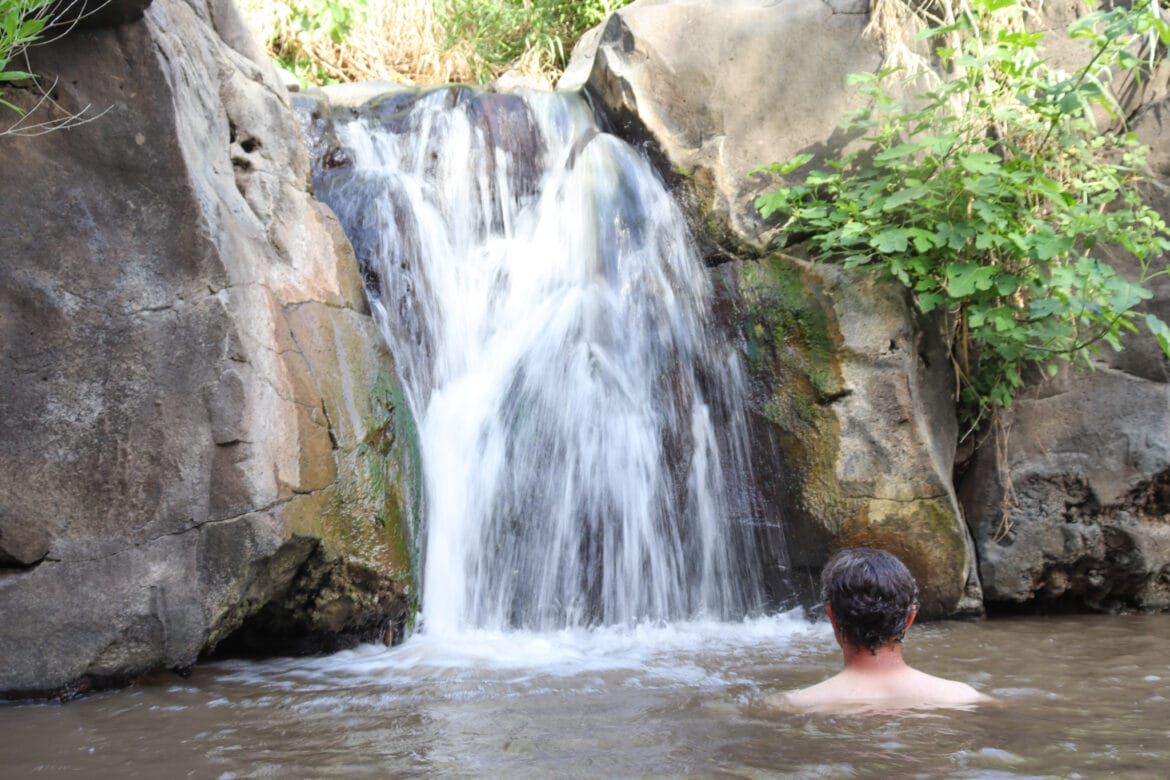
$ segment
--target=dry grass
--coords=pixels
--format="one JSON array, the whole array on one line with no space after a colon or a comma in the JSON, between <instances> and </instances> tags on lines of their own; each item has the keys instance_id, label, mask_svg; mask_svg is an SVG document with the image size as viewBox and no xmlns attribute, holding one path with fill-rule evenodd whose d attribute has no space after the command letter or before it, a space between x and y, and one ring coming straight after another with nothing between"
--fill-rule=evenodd
<instances>
[{"instance_id":1,"label":"dry grass","mask_svg":"<svg viewBox=\"0 0 1170 780\"><path fill-rule=\"evenodd\" d=\"M406 84L469 83L486 73L491 79L505 75L531 85L551 87L561 73L547 50L529 48L515 64L502 65L481 61L467 42L446 46L449 36L436 9L436 0L366 0L365 17L337 42L323 26L303 30L294 10L299 0L237 0L250 27L278 60L313 63L313 67L301 69L296 75L310 83L386 80ZM880 42L886 67L898 67L910 74L931 74L931 52L916 37L924 28L951 24L966 10L966 0L870 0L870 19L865 33ZM348 0L335 0L339 6ZM625 3L615 2L613 9Z\"/></svg>"},{"instance_id":2,"label":"dry grass","mask_svg":"<svg viewBox=\"0 0 1170 780\"><path fill-rule=\"evenodd\" d=\"M335 46L336 53L334 77L342 81L356 81L383 79L410 84L461 82L470 80L472 72L467 53L459 50L444 51L439 45L447 36L437 20L432 0L370 0L366 24L355 28L340 45Z\"/></svg>"},{"instance_id":3,"label":"dry grass","mask_svg":"<svg viewBox=\"0 0 1170 780\"><path fill-rule=\"evenodd\" d=\"M870 0L870 19L864 34L879 41L882 51L884 68L895 68L903 71L907 87L916 81L930 85L939 83L940 78L934 67L933 48L943 44L955 48L960 47L961 33L957 29L925 43L917 38L925 29L951 26L971 12L968 0ZM1042 7L1043 0L1021 0L1020 5L1024 13L1018 15L1008 14L997 17L998 30L1017 32L1024 30L1024 18ZM958 115L968 109L959 92L950 101L952 110ZM951 74L951 78L959 78L960 72ZM984 89L990 89L992 85L988 81Z\"/></svg>"},{"instance_id":4,"label":"dry grass","mask_svg":"<svg viewBox=\"0 0 1170 780\"><path fill-rule=\"evenodd\" d=\"M952 25L970 11L967 0L870 0L870 19L864 33L878 40L883 51L885 67L900 67L912 74L929 71L931 63L929 50L916 40L919 33L930 27L943 27ZM1022 17L1007 15L1001 19L1005 30L1018 31L1023 29ZM1025 0L1020 4L1026 13L1039 10L1044 0ZM957 45L959 37L957 32L946 36L949 45Z\"/></svg>"},{"instance_id":5,"label":"dry grass","mask_svg":"<svg viewBox=\"0 0 1170 780\"><path fill-rule=\"evenodd\" d=\"M458 43L449 48L444 46L448 35L436 13L434 0L368 0L364 21L354 25L340 41L335 41L325 29L302 30L297 22L289 0L240 0L240 9L253 32L278 60L312 62L315 67L295 74L310 83L385 80L404 84L471 83L486 66L492 77L498 77L506 71L535 86L551 86L559 72L542 52L530 51L510 67L490 66L477 62L469 46Z\"/></svg>"},{"instance_id":6,"label":"dry grass","mask_svg":"<svg viewBox=\"0 0 1170 780\"><path fill-rule=\"evenodd\" d=\"M904 68L911 73L930 71L930 62L921 45L915 45L917 35L929 24L950 24L954 18L953 3L949 0L870 0L870 19L865 31L866 35L879 41L884 57L884 66Z\"/></svg>"}]
</instances>

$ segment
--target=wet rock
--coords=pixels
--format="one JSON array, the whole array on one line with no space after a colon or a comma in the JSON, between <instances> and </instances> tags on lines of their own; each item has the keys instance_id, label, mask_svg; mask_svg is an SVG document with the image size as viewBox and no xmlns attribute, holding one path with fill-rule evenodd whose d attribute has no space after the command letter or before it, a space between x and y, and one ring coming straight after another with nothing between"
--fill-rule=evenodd
<instances>
[{"instance_id":1,"label":"wet rock","mask_svg":"<svg viewBox=\"0 0 1170 780\"><path fill-rule=\"evenodd\" d=\"M720 267L715 274L741 293L732 313L746 337L747 362L752 377L753 457L767 502L779 508L788 541L795 585L812 595L818 571L833 550L847 546L879 546L899 554L920 582L922 612L928 616L977 613L982 609L973 551L950 480L957 428L949 395L949 365L941 342L928 336L938 330L915 319L903 289L830 266L814 266L793 256L775 255Z\"/></svg>"},{"instance_id":2,"label":"wet rock","mask_svg":"<svg viewBox=\"0 0 1170 780\"><path fill-rule=\"evenodd\" d=\"M7 238L0 250L0 339L4 345L5 387L0 404L0 465L10 477L0 487L0 695L62 695L123 682L154 668L184 669L291 592L322 605L313 620L295 620L281 630L290 647L336 644L374 637L402 620L412 597L409 531L411 477L390 377L394 371L369 314L355 258L332 213L308 195L309 161L284 90L228 2L154 0L142 18L113 27L73 31L65 40L30 49L32 69L56 87L59 110L105 112L71 131L5 139L0 182ZM6 90L5 98L30 108L38 95L22 87Z\"/></svg>"},{"instance_id":3,"label":"wet rock","mask_svg":"<svg viewBox=\"0 0 1170 780\"><path fill-rule=\"evenodd\" d=\"M1034 602L1034 606L1101 609L1170 607L1170 508L1166 487L1170 482L1170 432L1166 423L1170 405L1165 378L1157 382L1104 363L1091 375L1069 372L1035 387L1015 403L1000 440L979 449L960 479L961 495L980 553L980 570L988 601L1009 607ZM1155 358L1146 368L1162 363Z\"/></svg>"},{"instance_id":4,"label":"wet rock","mask_svg":"<svg viewBox=\"0 0 1170 780\"><path fill-rule=\"evenodd\" d=\"M509 189L512 195L522 198L534 195L544 170L545 147L527 103L519 95L484 92L468 101L467 109L483 129L486 144L502 152L511 185ZM498 180L494 168L489 171L489 179L493 184ZM493 188L492 197L498 199L502 194Z\"/></svg>"}]
</instances>

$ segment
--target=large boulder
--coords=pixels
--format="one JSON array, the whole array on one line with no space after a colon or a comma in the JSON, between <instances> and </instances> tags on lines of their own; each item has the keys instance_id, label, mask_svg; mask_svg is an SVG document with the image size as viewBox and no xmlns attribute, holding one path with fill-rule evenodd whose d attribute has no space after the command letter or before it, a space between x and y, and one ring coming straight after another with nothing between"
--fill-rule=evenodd
<instances>
[{"instance_id":1,"label":"large boulder","mask_svg":"<svg viewBox=\"0 0 1170 780\"><path fill-rule=\"evenodd\" d=\"M972 547L951 481L957 433L951 389L952 371L936 324L916 314L903 288L833 266L813 264L791 255L775 254L760 259L726 264L715 271L740 295L733 308L746 336L746 353L753 381L751 391L755 469L770 503L780 507L787 532L791 564L811 579L835 548L875 545L896 552L919 579L921 611L927 616L977 614L983 609Z\"/></svg>"},{"instance_id":2,"label":"large boulder","mask_svg":"<svg viewBox=\"0 0 1170 780\"><path fill-rule=\"evenodd\" d=\"M1163 361L1155 360L1148 365L1162 376L1151 377L1103 362L1091 375L1070 371L1030 389L1004 418L1006 424L975 455L960 479L960 490L979 553L982 580L988 602L1007 606L1031 603L1033 607L1113 610L1126 607L1170 608L1170 425L1170 400Z\"/></svg>"},{"instance_id":3,"label":"large boulder","mask_svg":"<svg viewBox=\"0 0 1170 780\"><path fill-rule=\"evenodd\" d=\"M845 86L848 73L875 70L883 61L878 43L866 35L868 3L849 0L720 1L714 0L641 0L619 11L580 45L561 85L586 89L620 134L647 144L688 203L721 290L731 290L723 317L742 332L753 377L752 404L756 474L787 527L795 581L813 579L833 548L866 543L899 552L922 583L923 614L938 616L979 612L981 601L973 548L952 485L956 430L950 371L937 323L919 318L900 287L794 257L767 253L769 230L751 204L771 182L754 168L805 152L836 154L854 139L837 128L841 113L857 106L858 96Z\"/></svg>"},{"instance_id":4,"label":"large boulder","mask_svg":"<svg viewBox=\"0 0 1170 780\"><path fill-rule=\"evenodd\" d=\"M332 213L309 196L307 155L285 91L228 0L154 0L143 18L112 27L76 30L60 42L33 48L32 68L54 92L30 119L44 121L79 112L89 121L68 131L0 138L0 202L5 204L0 321L5 365L0 416L0 695L60 694L121 682L150 669L187 667L218 646L243 651L309 650L398 634L412 600L409 525L414 480L411 438L392 383L394 371L369 315L353 254ZM40 96L27 82L6 88L5 98L30 109Z\"/></svg>"},{"instance_id":5,"label":"large boulder","mask_svg":"<svg viewBox=\"0 0 1170 780\"><path fill-rule=\"evenodd\" d=\"M622 135L646 143L652 152L663 156L668 176L683 177L702 214L697 227L731 247L765 249L771 232L750 204L772 184L769 177L754 172L757 167L807 152L836 153L853 137L838 130L841 113L859 106L857 95L844 85L848 73L874 71L883 63L878 42L864 33L868 19L868 0L640 0L616 13L580 41L558 88L588 90Z\"/></svg>"}]
</instances>

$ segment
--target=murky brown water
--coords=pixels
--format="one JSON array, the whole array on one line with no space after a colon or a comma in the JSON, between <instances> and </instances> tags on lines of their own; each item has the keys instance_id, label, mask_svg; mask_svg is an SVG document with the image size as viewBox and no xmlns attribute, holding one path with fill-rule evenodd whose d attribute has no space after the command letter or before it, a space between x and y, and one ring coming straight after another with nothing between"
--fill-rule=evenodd
<instances>
[{"instance_id":1,"label":"murky brown water","mask_svg":"<svg viewBox=\"0 0 1170 780\"><path fill-rule=\"evenodd\" d=\"M805 777L1165 777L1170 771L1170 616L1025 618L916 626L907 642L907 657L921 669L965 680L1002 701L976 710L858 717L762 715L751 704L768 693L813 682L834 671L839 661L827 628L784 616L729 628L703 624L637 632L540 636L483 634L454 643L417 637L398 649L367 647L326 658L204 665L185 681L172 676L63 705L0 706L0 777L327 777L331 776L608 777L652 776Z\"/></svg>"}]
</instances>

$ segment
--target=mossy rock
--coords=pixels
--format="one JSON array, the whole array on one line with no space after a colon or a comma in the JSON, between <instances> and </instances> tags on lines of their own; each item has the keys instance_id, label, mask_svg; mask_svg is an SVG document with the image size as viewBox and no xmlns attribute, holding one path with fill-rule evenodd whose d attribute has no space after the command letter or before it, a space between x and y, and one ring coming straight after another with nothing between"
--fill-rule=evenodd
<instances>
[{"instance_id":1,"label":"mossy rock","mask_svg":"<svg viewBox=\"0 0 1170 780\"><path fill-rule=\"evenodd\" d=\"M950 482L955 442L953 408L945 396L945 358L923 334L932 324L916 315L900 289L863 274L811 263L794 255L776 253L736 265L737 306L752 383L752 412L765 432L752 434L756 449L775 453L755 456L758 480L782 483L763 491L780 505L789 541L789 558L800 579L813 583L830 552L846 546L873 545L902 555L920 580L924 616L941 616L980 610L971 547Z\"/></svg>"}]
</instances>

